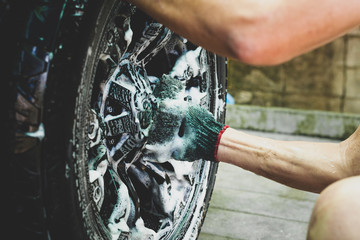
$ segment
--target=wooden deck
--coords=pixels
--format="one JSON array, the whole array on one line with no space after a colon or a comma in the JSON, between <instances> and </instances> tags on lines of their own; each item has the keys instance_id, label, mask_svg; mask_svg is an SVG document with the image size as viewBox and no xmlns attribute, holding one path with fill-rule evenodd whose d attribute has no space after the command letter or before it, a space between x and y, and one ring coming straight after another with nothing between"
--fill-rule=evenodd
<instances>
[{"instance_id":1,"label":"wooden deck","mask_svg":"<svg viewBox=\"0 0 360 240\"><path fill-rule=\"evenodd\" d=\"M311 213L312 209L317 198L318 194L301 191L287 187L249 172L237 167L228 164L220 163L214 190L207 215L198 240L236 240L243 239L250 240L254 239L279 240L287 239L296 240L302 240L306 239L307 226ZM248 132L252 134L283 140L295 140L326 141L326 139L321 139L275 134L271 134L252 132Z\"/></svg>"}]
</instances>

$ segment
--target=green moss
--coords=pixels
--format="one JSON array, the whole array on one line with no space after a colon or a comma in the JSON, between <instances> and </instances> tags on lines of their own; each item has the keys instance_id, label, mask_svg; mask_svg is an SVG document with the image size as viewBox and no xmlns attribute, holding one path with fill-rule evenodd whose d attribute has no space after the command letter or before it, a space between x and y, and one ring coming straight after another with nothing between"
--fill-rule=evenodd
<instances>
[{"instance_id":1,"label":"green moss","mask_svg":"<svg viewBox=\"0 0 360 240\"><path fill-rule=\"evenodd\" d=\"M258 120L258 125L260 126L264 126L266 125L267 117L267 113L265 111L261 111L260 116Z\"/></svg>"},{"instance_id":2,"label":"green moss","mask_svg":"<svg viewBox=\"0 0 360 240\"><path fill-rule=\"evenodd\" d=\"M297 124L297 130L294 132L297 134L309 134L314 132L315 127L316 123L316 119L315 115L311 114L307 114L305 119Z\"/></svg>"},{"instance_id":3,"label":"green moss","mask_svg":"<svg viewBox=\"0 0 360 240\"><path fill-rule=\"evenodd\" d=\"M341 140L344 140L354 133L357 128L357 125L352 123L344 123L344 128L343 137L342 135Z\"/></svg>"}]
</instances>

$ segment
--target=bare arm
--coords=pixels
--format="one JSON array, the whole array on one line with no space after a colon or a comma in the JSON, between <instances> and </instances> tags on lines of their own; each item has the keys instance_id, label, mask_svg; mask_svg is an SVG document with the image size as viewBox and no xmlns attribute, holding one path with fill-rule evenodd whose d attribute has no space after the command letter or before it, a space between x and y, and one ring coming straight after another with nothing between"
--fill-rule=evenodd
<instances>
[{"instance_id":1,"label":"bare arm","mask_svg":"<svg viewBox=\"0 0 360 240\"><path fill-rule=\"evenodd\" d=\"M219 54L251 64L260 65L269 65L281 63L326 43L338 37L360 24L360 1L356 0L299 0L295 1L279 0L188 0L129 0L171 29L199 45Z\"/></svg>"},{"instance_id":2,"label":"bare arm","mask_svg":"<svg viewBox=\"0 0 360 240\"><path fill-rule=\"evenodd\" d=\"M218 160L236 165L250 171L283 184L303 190L315 192L320 192L328 185L340 179L351 176L360 174L360 127L349 139L340 143L333 143L281 141L249 135L237 130L231 129L226 130L221 139L218 152Z\"/></svg>"}]
</instances>

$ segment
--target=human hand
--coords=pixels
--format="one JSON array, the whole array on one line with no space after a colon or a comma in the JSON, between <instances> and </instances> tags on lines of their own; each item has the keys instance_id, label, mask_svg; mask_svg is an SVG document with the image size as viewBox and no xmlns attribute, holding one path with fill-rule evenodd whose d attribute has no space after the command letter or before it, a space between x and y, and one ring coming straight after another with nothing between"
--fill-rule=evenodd
<instances>
[{"instance_id":1,"label":"human hand","mask_svg":"<svg viewBox=\"0 0 360 240\"><path fill-rule=\"evenodd\" d=\"M192 161L202 159L216 161L216 151L220 132L227 127L216 121L211 113L197 105L192 104L187 102L174 99L168 99L165 101L161 102L153 120L153 125L151 129L145 151L145 158L148 160L155 160L161 162L169 160L171 158L184 161Z\"/></svg>"}]
</instances>

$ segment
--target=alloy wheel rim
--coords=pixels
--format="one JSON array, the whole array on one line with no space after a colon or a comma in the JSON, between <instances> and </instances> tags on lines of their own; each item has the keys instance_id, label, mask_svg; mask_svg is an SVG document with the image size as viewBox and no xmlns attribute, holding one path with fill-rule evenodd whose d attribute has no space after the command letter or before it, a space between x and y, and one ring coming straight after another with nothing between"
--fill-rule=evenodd
<instances>
[{"instance_id":1,"label":"alloy wheel rim","mask_svg":"<svg viewBox=\"0 0 360 240\"><path fill-rule=\"evenodd\" d=\"M151 22L142 31L142 37L135 42L132 36L131 22L134 16L131 10L125 13L121 11L107 23L104 36L107 40L103 46L97 62L93 98L89 112L88 147L87 154L88 158L89 180L92 191L92 200L96 206L98 214L112 239L129 236L133 239L143 239L147 237L151 239L170 239L179 234L177 226L183 225L193 217L188 212L194 211L199 215L206 194L207 176L211 164L207 161L181 162L171 159L165 162L160 163L143 160L143 152L151 125L152 114L156 111L158 103L152 92L160 78L159 74L148 74L148 66L157 61L156 54L168 45L174 35L167 29L160 24ZM209 93L210 83L209 54L203 49L198 47L183 51L187 44L187 40L176 36L176 40L180 47L171 47L164 52L169 53L167 57L172 58L177 54L170 71L162 73L178 79L184 86L184 101L190 101L209 109L213 100ZM193 220L191 228L196 228L199 222Z\"/></svg>"}]
</instances>

